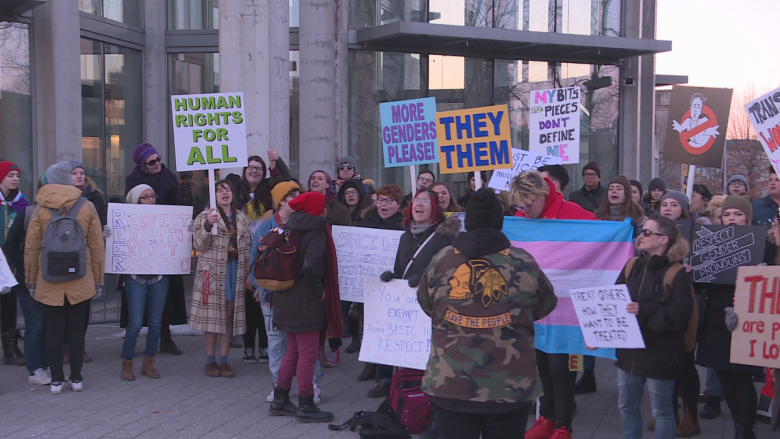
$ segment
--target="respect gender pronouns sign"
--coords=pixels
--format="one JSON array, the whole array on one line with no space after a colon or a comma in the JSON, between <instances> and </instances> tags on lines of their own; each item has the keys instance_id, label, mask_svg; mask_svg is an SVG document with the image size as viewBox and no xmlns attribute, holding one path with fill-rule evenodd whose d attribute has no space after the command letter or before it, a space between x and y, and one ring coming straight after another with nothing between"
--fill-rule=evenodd
<instances>
[{"instance_id":1,"label":"respect gender pronouns sign","mask_svg":"<svg viewBox=\"0 0 780 439\"><path fill-rule=\"evenodd\" d=\"M437 129L437 134L439 145L439 173L446 174L512 168L513 162L508 110L506 105L493 106L443 112L436 113Z\"/></svg>"},{"instance_id":2,"label":"respect gender pronouns sign","mask_svg":"<svg viewBox=\"0 0 780 439\"><path fill-rule=\"evenodd\" d=\"M380 103L380 110L382 133L385 168L411 165L435 163L439 161L437 135L435 118L436 110L436 102L434 97L420 99Z\"/></svg>"},{"instance_id":3,"label":"respect gender pronouns sign","mask_svg":"<svg viewBox=\"0 0 780 439\"><path fill-rule=\"evenodd\" d=\"M191 265L192 233L187 230L192 217L193 208L189 206L122 204L108 203L108 222L113 234L106 240L105 273L164 275L191 274Z\"/></svg>"},{"instance_id":4,"label":"respect gender pronouns sign","mask_svg":"<svg viewBox=\"0 0 780 439\"><path fill-rule=\"evenodd\" d=\"M570 294L586 344L590 347L601 348L645 349L645 346L636 316L628 313L626 308L631 299L626 285L609 285L609 286L578 289L571 289Z\"/></svg>"},{"instance_id":5,"label":"respect gender pronouns sign","mask_svg":"<svg viewBox=\"0 0 780 439\"><path fill-rule=\"evenodd\" d=\"M530 92L530 120L529 151L544 155L560 158L564 164L575 164L579 162L580 156L580 87L569 87L559 89L537 90Z\"/></svg>"},{"instance_id":6,"label":"respect gender pronouns sign","mask_svg":"<svg viewBox=\"0 0 780 439\"><path fill-rule=\"evenodd\" d=\"M336 249L339 278L340 295L342 300L363 303L366 289L365 282L370 279L377 279L385 271L393 271L399 242L403 231L341 226L332 226L332 233Z\"/></svg>"},{"instance_id":7,"label":"respect gender pronouns sign","mask_svg":"<svg viewBox=\"0 0 780 439\"><path fill-rule=\"evenodd\" d=\"M780 274L777 267L763 266L744 266L738 268L734 300L734 310L738 316L738 325L732 333L731 341L730 362L732 363L774 368L780 367L780 296Z\"/></svg>"}]
</instances>

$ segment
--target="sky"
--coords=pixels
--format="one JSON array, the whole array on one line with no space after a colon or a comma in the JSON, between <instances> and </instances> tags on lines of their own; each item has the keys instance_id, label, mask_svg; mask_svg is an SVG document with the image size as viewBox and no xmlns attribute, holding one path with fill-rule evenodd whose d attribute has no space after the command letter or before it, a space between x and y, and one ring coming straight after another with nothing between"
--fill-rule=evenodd
<instances>
[{"instance_id":1,"label":"sky","mask_svg":"<svg viewBox=\"0 0 780 439\"><path fill-rule=\"evenodd\" d=\"M657 55L656 74L687 75L691 86L733 88L737 92L753 84L757 92L767 92L780 86L780 33L777 28L780 21L780 0L657 0L657 40L672 40L672 51Z\"/></svg>"}]
</instances>

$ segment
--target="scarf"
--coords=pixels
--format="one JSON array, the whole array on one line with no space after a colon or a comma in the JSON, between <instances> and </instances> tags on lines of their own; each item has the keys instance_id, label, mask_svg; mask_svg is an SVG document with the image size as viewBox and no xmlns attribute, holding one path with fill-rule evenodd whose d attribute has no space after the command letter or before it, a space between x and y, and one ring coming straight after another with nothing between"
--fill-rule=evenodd
<instances>
[{"instance_id":1,"label":"scarf","mask_svg":"<svg viewBox=\"0 0 780 439\"><path fill-rule=\"evenodd\" d=\"M418 235L425 232L434 225L433 224L432 222L428 222L430 223L421 224L423 225L410 224L410 232L414 235Z\"/></svg>"},{"instance_id":2,"label":"scarf","mask_svg":"<svg viewBox=\"0 0 780 439\"><path fill-rule=\"evenodd\" d=\"M232 212L230 215L226 215L220 207L216 210L218 210L227 227L228 232L229 236L228 253L228 262L235 261L238 259L237 238L237 225L236 212Z\"/></svg>"},{"instance_id":3,"label":"scarf","mask_svg":"<svg viewBox=\"0 0 780 439\"><path fill-rule=\"evenodd\" d=\"M17 191L15 197L10 201L6 201L1 191L0 194L0 205L6 205L10 207L14 210L14 213L18 213L26 208L29 204L25 197L21 191Z\"/></svg>"},{"instance_id":4,"label":"scarf","mask_svg":"<svg viewBox=\"0 0 780 439\"><path fill-rule=\"evenodd\" d=\"M341 304L337 258L335 246L330 226L327 226L325 253L325 260L324 299L326 310L326 328L320 334L320 345L322 346L327 338L339 338L343 337L343 318L341 308Z\"/></svg>"},{"instance_id":5,"label":"scarf","mask_svg":"<svg viewBox=\"0 0 780 439\"><path fill-rule=\"evenodd\" d=\"M610 221L621 221L622 213L622 206L620 205L614 206L616 205L610 205L609 208L609 213Z\"/></svg>"}]
</instances>

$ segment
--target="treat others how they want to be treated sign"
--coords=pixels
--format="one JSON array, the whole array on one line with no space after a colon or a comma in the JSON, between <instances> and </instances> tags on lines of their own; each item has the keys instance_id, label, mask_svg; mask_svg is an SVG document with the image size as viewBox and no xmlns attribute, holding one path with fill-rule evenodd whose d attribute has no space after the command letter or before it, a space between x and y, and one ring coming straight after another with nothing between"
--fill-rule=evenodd
<instances>
[{"instance_id":1,"label":"treat others how they want to be treated sign","mask_svg":"<svg viewBox=\"0 0 780 439\"><path fill-rule=\"evenodd\" d=\"M382 141L384 156L384 163L386 168L411 165L435 163L439 161L437 136L435 116L436 112L436 102L434 97L420 99L380 103L380 109L382 132Z\"/></svg>"},{"instance_id":2,"label":"treat others how they want to be treated sign","mask_svg":"<svg viewBox=\"0 0 780 439\"><path fill-rule=\"evenodd\" d=\"M544 155L560 158L564 164L575 164L579 162L580 156L580 104L581 94L579 86L558 89L538 90L530 91L529 151Z\"/></svg>"},{"instance_id":3,"label":"treat others how they want to be treated sign","mask_svg":"<svg viewBox=\"0 0 780 439\"><path fill-rule=\"evenodd\" d=\"M591 347L602 348L646 348L643 339L636 316L628 313L625 308L631 299L626 285L608 285L610 286L576 289L571 289L570 294L584 337L586 344Z\"/></svg>"},{"instance_id":4,"label":"treat others how they want to be treated sign","mask_svg":"<svg viewBox=\"0 0 780 439\"><path fill-rule=\"evenodd\" d=\"M732 333L730 357L731 363L751 365L774 368L780 367L780 296L780 271L778 267L764 266L745 266L738 269L734 300L734 311L738 314L737 326Z\"/></svg>"},{"instance_id":5,"label":"treat others how they want to be treated sign","mask_svg":"<svg viewBox=\"0 0 780 439\"><path fill-rule=\"evenodd\" d=\"M354 302L364 302L366 280L377 278L385 271L393 271L400 238L404 231L341 226L332 226L332 234L336 249L339 278L340 295L342 300Z\"/></svg>"},{"instance_id":6,"label":"treat others how they want to be treated sign","mask_svg":"<svg viewBox=\"0 0 780 439\"><path fill-rule=\"evenodd\" d=\"M511 135L509 125L509 116L506 105L493 106L443 112L436 113L437 129L437 137L439 145L439 167L440 173L445 174L512 168L513 162L511 147Z\"/></svg>"}]
</instances>

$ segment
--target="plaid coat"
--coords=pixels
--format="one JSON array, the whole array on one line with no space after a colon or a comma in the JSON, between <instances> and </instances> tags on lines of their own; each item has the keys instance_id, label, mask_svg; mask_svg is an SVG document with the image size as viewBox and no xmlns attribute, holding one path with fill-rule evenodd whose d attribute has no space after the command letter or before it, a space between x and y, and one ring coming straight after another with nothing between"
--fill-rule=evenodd
<instances>
[{"instance_id":1,"label":"plaid coat","mask_svg":"<svg viewBox=\"0 0 780 439\"><path fill-rule=\"evenodd\" d=\"M228 230L222 217L217 224L218 234L215 236L205 230L207 211L199 213L194 222L193 239L193 248L200 253L196 268L189 321L189 325L192 329L215 333L226 333L226 269L228 256L229 238ZM249 265L251 242L251 236L248 217L239 211L237 218L238 246L238 261L236 281L236 296L234 312L233 336L245 334L244 286ZM204 287L208 278L208 289Z\"/></svg>"}]
</instances>

